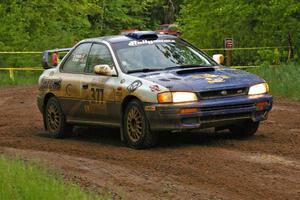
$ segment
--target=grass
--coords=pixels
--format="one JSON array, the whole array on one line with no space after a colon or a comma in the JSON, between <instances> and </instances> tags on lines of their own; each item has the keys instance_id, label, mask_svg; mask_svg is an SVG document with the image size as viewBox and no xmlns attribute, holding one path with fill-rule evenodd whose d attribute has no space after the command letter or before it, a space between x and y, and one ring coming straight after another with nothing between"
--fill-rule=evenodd
<instances>
[{"instance_id":1,"label":"grass","mask_svg":"<svg viewBox=\"0 0 300 200\"><path fill-rule=\"evenodd\" d=\"M300 64L291 64L289 65L280 66L268 67L263 67L252 69L246 70L248 71L256 74L265 79L268 83L270 87L270 93L275 96L295 100L300 100L300 80L299 76L300 72Z\"/></svg>"},{"instance_id":2,"label":"grass","mask_svg":"<svg viewBox=\"0 0 300 200\"><path fill-rule=\"evenodd\" d=\"M43 72L39 71L14 71L14 80L11 79L8 71L0 71L0 86L17 85L33 85L38 83L38 79L40 75Z\"/></svg>"},{"instance_id":3,"label":"grass","mask_svg":"<svg viewBox=\"0 0 300 200\"><path fill-rule=\"evenodd\" d=\"M69 183L64 182L63 178L57 175L51 175L44 169L40 167L36 164L30 163L26 163L18 159L10 159L0 155L0 199L3 200L35 200L39 199L48 200L62 200L60 199L69 200L96 200L101 198L93 194L85 192L77 185Z\"/></svg>"}]
</instances>

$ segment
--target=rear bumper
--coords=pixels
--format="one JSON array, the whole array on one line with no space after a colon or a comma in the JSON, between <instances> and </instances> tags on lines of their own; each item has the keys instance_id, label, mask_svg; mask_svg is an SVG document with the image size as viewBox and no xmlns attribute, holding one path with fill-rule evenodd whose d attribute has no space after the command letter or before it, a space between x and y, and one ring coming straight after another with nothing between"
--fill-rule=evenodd
<instances>
[{"instance_id":1,"label":"rear bumper","mask_svg":"<svg viewBox=\"0 0 300 200\"><path fill-rule=\"evenodd\" d=\"M251 120L255 122L266 120L268 112L272 109L272 104L273 100L271 95L267 94L266 95L252 96L253 97L247 96L230 97L215 99L199 100L201 101L193 103L171 104L157 104L145 103L145 111L150 124L150 128L153 130L181 130L214 127L235 124L247 120ZM180 110L184 108L197 108L197 112L185 114L181 114ZM268 102L265 106L259 108L255 105L260 102Z\"/></svg>"}]
</instances>

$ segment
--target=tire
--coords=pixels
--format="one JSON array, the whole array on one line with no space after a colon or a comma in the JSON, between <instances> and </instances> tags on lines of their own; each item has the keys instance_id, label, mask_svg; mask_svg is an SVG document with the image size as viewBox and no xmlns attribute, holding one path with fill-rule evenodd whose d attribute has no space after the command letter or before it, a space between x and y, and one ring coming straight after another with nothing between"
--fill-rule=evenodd
<instances>
[{"instance_id":1,"label":"tire","mask_svg":"<svg viewBox=\"0 0 300 200\"><path fill-rule=\"evenodd\" d=\"M242 137L244 137L244 138L253 136L257 131L260 123L258 122L247 121L241 124L233 125L229 128L229 129L232 134Z\"/></svg>"},{"instance_id":2,"label":"tire","mask_svg":"<svg viewBox=\"0 0 300 200\"><path fill-rule=\"evenodd\" d=\"M132 100L127 106L124 113L123 128L123 133L128 145L133 148L136 149L143 149L152 147L156 144L157 140L157 134L153 132L151 132L148 120L147 119L144 111L142 107L140 102L137 100Z\"/></svg>"},{"instance_id":3,"label":"tire","mask_svg":"<svg viewBox=\"0 0 300 200\"><path fill-rule=\"evenodd\" d=\"M53 97L51 97L48 101L45 108L44 115L45 124L46 130L50 133L52 137L57 138L65 138L68 134L72 132L73 128L73 126L69 124L66 123L66 119L65 116L62 111L61 107L57 98Z\"/></svg>"}]
</instances>

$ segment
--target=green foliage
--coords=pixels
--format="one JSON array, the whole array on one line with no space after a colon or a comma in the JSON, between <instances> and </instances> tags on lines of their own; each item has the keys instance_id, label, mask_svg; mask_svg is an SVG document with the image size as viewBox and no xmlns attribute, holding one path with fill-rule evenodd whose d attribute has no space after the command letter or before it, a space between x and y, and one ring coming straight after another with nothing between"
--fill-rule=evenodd
<instances>
[{"instance_id":1,"label":"green foliage","mask_svg":"<svg viewBox=\"0 0 300 200\"><path fill-rule=\"evenodd\" d=\"M257 52L259 56L257 62L256 60L256 65L279 65L283 63L287 63L294 59L290 59L290 61L288 57L289 52L284 50L280 50L277 48L276 48L273 50L268 49L262 50L258 50ZM253 55L252 53L251 55Z\"/></svg>"},{"instance_id":2,"label":"green foliage","mask_svg":"<svg viewBox=\"0 0 300 200\"><path fill-rule=\"evenodd\" d=\"M204 48L221 48L224 46L223 42L226 37L230 37L234 38L234 43L235 47L248 47L271 46L287 46L291 44L295 47L296 52L299 54L300 48L300 2L297 0L268 0L264 1L256 0L208 0L204 1L194 0L185 0L177 20L181 27L183 33L183 37L191 41L199 47ZM242 60L237 59L236 62L244 64L254 64L256 59L250 59L258 56L257 52L253 53L248 51L246 52L235 52L234 56L239 57L252 63L242 63ZM267 58L268 63L274 61ZM273 58L277 62L279 58ZM283 60L287 60L286 56Z\"/></svg>"},{"instance_id":3,"label":"green foliage","mask_svg":"<svg viewBox=\"0 0 300 200\"><path fill-rule=\"evenodd\" d=\"M84 36L90 25L88 20L86 17L88 11L89 5L86 0L74 1L66 1L52 0L51 2L43 0L36 0L24 1L17 0L13 1L7 1L1 4L0 14L5 17L0 18L1 27L0 28L0 34L1 42L3 45L3 50L19 50L23 51L30 50L32 51L47 48L63 47L71 45L78 37Z\"/></svg>"},{"instance_id":4,"label":"green foliage","mask_svg":"<svg viewBox=\"0 0 300 200\"><path fill-rule=\"evenodd\" d=\"M0 88L1 86L14 85L35 85L38 83L38 79L40 75L43 72L39 71L14 71L14 78L13 80L11 79L8 71L0 71Z\"/></svg>"},{"instance_id":5,"label":"green foliage","mask_svg":"<svg viewBox=\"0 0 300 200\"><path fill-rule=\"evenodd\" d=\"M234 37L234 47L281 46L294 46L294 52L289 52L287 48L279 48L278 52L250 50L233 52L233 63L237 65L255 65L263 63L277 64L289 61L299 61L300 47L300 0L205 0L87 0L67 0L63 1L57 0L48 1L44 0L1 0L0 5L0 20L0 51L41 51L55 48L70 47L83 38L96 37L105 35L118 34L124 29L154 30L160 24L177 22L180 26L182 37L190 41L200 48L223 48L225 37ZM25 67L40 66L40 55L12 55L0 54L0 67Z\"/></svg>"},{"instance_id":6,"label":"green foliage","mask_svg":"<svg viewBox=\"0 0 300 200\"><path fill-rule=\"evenodd\" d=\"M249 69L248 71L256 74L265 79L268 83L270 87L270 91L273 95L281 97L288 98L296 100L300 100L300 80L298 76L300 72L300 65L295 64L292 64L288 65L273 67L262 67L254 69Z\"/></svg>"},{"instance_id":7,"label":"green foliage","mask_svg":"<svg viewBox=\"0 0 300 200\"><path fill-rule=\"evenodd\" d=\"M56 0L49 1L45 0L4 0L0 2L0 16L6 16L0 18L0 51L42 51L48 49L60 48L73 46L76 42L84 38L115 34L119 34L122 29L138 29L142 30L149 29L154 29L160 22L155 19L160 19L161 15L157 16L153 15L153 9L157 6L160 8L165 6L165 2L171 2L168 0L163 1L153 0L115 0L111 1L105 0L77 0L79 1L67 0L64 1ZM0 54L0 67L12 67L40 66L41 55L30 57L15 55Z\"/></svg>"},{"instance_id":8,"label":"green foliage","mask_svg":"<svg viewBox=\"0 0 300 200\"><path fill-rule=\"evenodd\" d=\"M47 171L36 165L31 163L29 165L20 160L11 160L4 157L0 155L0 199L4 200L8 200L12 199L17 200L32 200L36 199L51 200L56 200L64 199L77 200L85 199L83 200L101 199L95 195L93 195L82 191L79 186L69 183L66 184L60 176L54 176L50 175Z\"/></svg>"}]
</instances>

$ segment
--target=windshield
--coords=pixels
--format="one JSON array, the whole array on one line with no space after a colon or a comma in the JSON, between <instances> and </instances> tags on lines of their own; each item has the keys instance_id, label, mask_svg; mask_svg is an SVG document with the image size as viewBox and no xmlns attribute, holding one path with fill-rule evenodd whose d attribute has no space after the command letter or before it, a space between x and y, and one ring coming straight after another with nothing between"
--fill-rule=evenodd
<instances>
[{"instance_id":1,"label":"windshield","mask_svg":"<svg viewBox=\"0 0 300 200\"><path fill-rule=\"evenodd\" d=\"M172 67L188 65L211 66L213 65L211 61L205 55L194 48L185 43L180 40L169 39L167 40L161 40L157 39L159 40L149 41L145 40L141 41L130 41L114 44L114 48L119 61L122 68L125 72L136 70L150 69L151 70L161 70Z\"/></svg>"}]
</instances>

